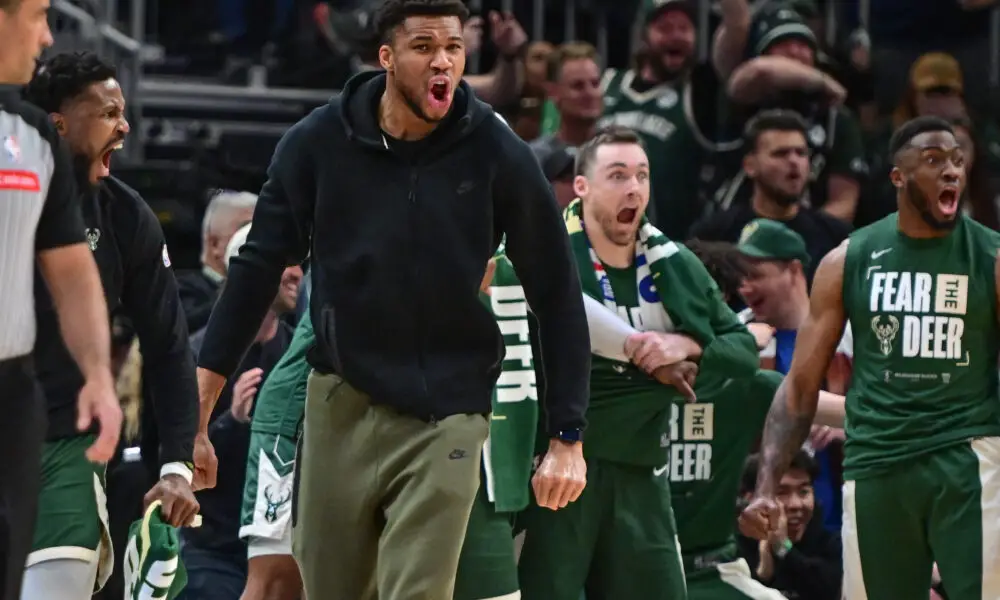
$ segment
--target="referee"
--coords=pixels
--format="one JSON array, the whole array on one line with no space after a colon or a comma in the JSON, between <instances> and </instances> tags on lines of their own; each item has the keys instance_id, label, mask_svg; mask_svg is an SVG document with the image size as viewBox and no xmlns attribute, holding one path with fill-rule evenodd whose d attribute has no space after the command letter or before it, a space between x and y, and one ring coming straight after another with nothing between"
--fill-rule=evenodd
<instances>
[{"instance_id":1,"label":"referee","mask_svg":"<svg viewBox=\"0 0 1000 600\"><path fill-rule=\"evenodd\" d=\"M0 397L4 417L0 422L0 593L4 600L18 600L26 557L31 546L39 484L40 455L46 429L45 405L34 376L30 356L35 345L34 280L36 260L53 299L64 341L86 381L78 395L77 429L87 429L95 417L102 427L96 443L87 450L89 460L107 462L115 451L122 423L110 368L110 340L108 312L95 262L86 243L85 229L77 199L71 160L45 113L19 100L19 87L30 81L38 55L53 42L46 18L47 0L0 0L0 292Z\"/></svg>"},{"instance_id":2,"label":"referee","mask_svg":"<svg viewBox=\"0 0 1000 600\"><path fill-rule=\"evenodd\" d=\"M362 73L348 81L342 93L289 129L277 147L257 204L248 242L232 261L226 284L210 320L198 361L203 436L216 399L255 335L287 265L300 263L311 253L313 285L311 312L317 339L312 351L294 515L293 551L301 568L306 598L348 600L374 597L375 581L382 598L451 598L466 525L479 484L481 455L504 348L498 325L479 298L480 281L502 235L538 324L547 389L544 403L547 450L533 483L538 504L556 510L577 499L586 481L581 438L589 395L590 342L578 273L552 192L528 146L462 80L465 62L462 26L469 13L462 0L386 0L376 13L381 70ZM530 401L538 400L534 380L502 381ZM520 297L502 300L504 309L527 317L526 303Z\"/></svg>"}]
</instances>

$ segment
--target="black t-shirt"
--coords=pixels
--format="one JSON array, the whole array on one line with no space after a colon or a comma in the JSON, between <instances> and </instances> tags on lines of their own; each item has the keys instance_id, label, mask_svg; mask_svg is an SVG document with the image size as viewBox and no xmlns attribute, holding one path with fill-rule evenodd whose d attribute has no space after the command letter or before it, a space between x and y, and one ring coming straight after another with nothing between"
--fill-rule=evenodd
<instances>
[{"instance_id":1,"label":"black t-shirt","mask_svg":"<svg viewBox=\"0 0 1000 600\"><path fill-rule=\"evenodd\" d=\"M821 259L830 251L838 246L851 232L850 226L836 218L811 208L801 208L794 218L783 222L786 226L803 237L811 260L809 265L805 268L807 279L811 283L813 274ZM742 204L710 216L695 224L691 231L690 237L706 241L720 241L737 243L744 227L751 221L759 217L750 205Z\"/></svg>"}]
</instances>

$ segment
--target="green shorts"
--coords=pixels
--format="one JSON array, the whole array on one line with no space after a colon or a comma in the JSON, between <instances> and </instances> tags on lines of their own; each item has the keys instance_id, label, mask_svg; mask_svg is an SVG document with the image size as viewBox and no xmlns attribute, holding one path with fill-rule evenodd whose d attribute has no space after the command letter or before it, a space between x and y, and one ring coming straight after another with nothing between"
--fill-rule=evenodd
<instances>
[{"instance_id":1,"label":"green shorts","mask_svg":"<svg viewBox=\"0 0 1000 600\"><path fill-rule=\"evenodd\" d=\"M588 600L640 599L645 600L684 600L685 582L667 478L655 474L653 468L625 465L601 460L587 459L587 485L578 500L555 512L532 504L519 516L519 524L524 526L526 534L519 565L519 578L523 600L580 600L580 590L585 589Z\"/></svg>"},{"instance_id":2,"label":"green shorts","mask_svg":"<svg viewBox=\"0 0 1000 600\"><path fill-rule=\"evenodd\" d=\"M105 465L91 463L85 456L85 452L95 440L95 436L87 435L46 442L42 455L41 483L38 506L38 512L32 548L25 567L47 561L61 559L74 559L90 563L98 562L97 590L101 588L111 574L114 558L109 528L105 487Z\"/></svg>"},{"instance_id":3,"label":"green shorts","mask_svg":"<svg viewBox=\"0 0 1000 600\"><path fill-rule=\"evenodd\" d=\"M510 514L497 512L488 500L485 481L483 480L472 508L458 565L456 585L453 600L479 600L502 597L518 591L518 578L514 537L513 520Z\"/></svg>"},{"instance_id":4,"label":"green shorts","mask_svg":"<svg viewBox=\"0 0 1000 600\"><path fill-rule=\"evenodd\" d=\"M845 482L843 492L843 520L842 531L844 562L843 592L846 598L866 598L870 600L895 600L925 597L930 586L932 565L936 562L949 598L956 600L1000 598L1000 438L988 437L957 444L916 457L884 474Z\"/></svg>"},{"instance_id":5,"label":"green shorts","mask_svg":"<svg viewBox=\"0 0 1000 600\"><path fill-rule=\"evenodd\" d=\"M248 540L248 556L253 556L278 554L291 556L292 498L297 440L283 435L255 431L251 433L241 514L240 538Z\"/></svg>"},{"instance_id":6,"label":"green shorts","mask_svg":"<svg viewBox=\"0 0 1000 600\"><path fill-rule=\"evenodd\" d=\"M786 600L785 596L778 591L767 587L753 578L748 565L744 559L740 558L727 562L717 564L708 568L686 571L687 591L687 600Z\"/></svg>"}]
</instances>

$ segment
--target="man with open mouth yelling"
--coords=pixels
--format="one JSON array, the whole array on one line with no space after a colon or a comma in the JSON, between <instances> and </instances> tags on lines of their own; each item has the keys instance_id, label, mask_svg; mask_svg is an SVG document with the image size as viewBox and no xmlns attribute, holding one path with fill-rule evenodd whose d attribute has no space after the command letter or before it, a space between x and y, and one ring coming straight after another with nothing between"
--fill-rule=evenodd
<instances>
[{"instance_id":1,"label":"man with open mouth yelling","mask_svg":"<svg viewBox=\"0 0 1000 600\"><path fill-rule=\"evenodd\" d=\"M278 144L257 203L248 242L229 268L226 284L212 314L198 359L203 429L227 379L235 371L274 296L283 269L311 257L313 287L310 302L315 335L297 466L292 542L306 597L340 600L381 597L452 598L471 509L476 499L495 388L505 354L503 334L478 294L488 262L505 236L506 254L521 281L526 304L504 299L505 308L530 306L537 320L547 393L537 398L545 413L545 454L532 486L538 504L557 512L576 500L587 481L583 451L590 344L578 273L552 191L530 149L462 79L465 63L463 24L470 14L463 0L383 0L374 17L380 69L359 73L345 83L342 92L289 129ZM371 435L373 422L384 435Z\"/></svg>"},{"instance_id":2,"label":"man with open mouth yelling","mask_svg":"<svg viewBox=\"0 0 1000 600\"><path fill-rule=\"evenodd\" d=\"M161 501L160 514L164 522L174 526L189 525L200 508L192 490L194 441L198 415L197 391L187 329L162 231L155 215L138 193L110 175L110 155L121 147L130 127L125 119L125 101L114 68L91 53L59 54L42 64L24 92L25 99L46 111L74 155L86 239L97 264L109 313L129 317L138 335L146 368L145 378L155 399L152 409L161 438L161 478L146 495L146 502ZM36 285L35 298L39 333L33 356L48 405L48 433L42 461L42 482L33 548L27 563L21 600L84 600L108 581L113 563L104 489L105 466L89 462L84 452L95 440L94 430L79 427L75 405L85 383L59 333L59 324L48 289Z\"/></svg>"},{"instance_id":3,"label":"man with open mouth yelling","mask_svg":"<svg viewBox=\"0 0 1000 600\"><path fill-rule=\"evenodd\" d=\"M743 512L740 529L764 540L780 528L779 488L791 458L807 437L818 403L818 394L845 327L850 322L853 337L851 385L846 405L842 495L843 597L875 600L926 597L935 560L951 597L1000 597L1000 582L989 575L1000 571L1000 533L994 513L1000 504L1000 472L995 467L1000 447L1000 406L997 367L1000 338L997 311L1000 234L964 215L959 206L966 180L964 157L951 125L940 118L923 116L902 124L890 140L891 180L896 190L897 212L857 231L823 259L814 277L809 313L798 333L790 371L775 395L761 444L762 461L753 502Z\"/></svg>"},{"instance_id":4,"label":"man with open mouth yelling","mask_svg":"<svg viewBox=\"0 0 1000 600\"><path fill-rule=\"evenodd\" d=\"M695 411L707 410L696 398L756 373L759 359L754 339L728 307L702 263L691 251L666 237L643 217L650 198L650 162L638 133L618 126L603 129L581 147L576 157L574 187L579 198L567 207L564 215L584 293L602 311L638 331L627 338L619 358L594 355L589 373L591 393L587 416L589 424L585 455L589 483L577 502L558 512L530 504L517 519L527 532L518 566L523 600L578 600L581 587L590 600L637 598L680 600L687 597L670 491L672 473L686 473L685 481L710 475L709 455L671 453L681 407L690 406ZM695 392L695 379L704 384Z\"/></svg>"}]
</instances>

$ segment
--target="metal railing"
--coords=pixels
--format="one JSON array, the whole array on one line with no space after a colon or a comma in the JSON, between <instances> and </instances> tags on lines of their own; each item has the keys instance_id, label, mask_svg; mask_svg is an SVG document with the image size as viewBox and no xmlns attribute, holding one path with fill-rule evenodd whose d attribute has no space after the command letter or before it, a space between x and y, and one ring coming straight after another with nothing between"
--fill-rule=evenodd
<instances>
[{"instance_id":1,"label":"metal railing","mask_svg":"<svg viewBox=\"0 0 1000 600\"><path fill-rule=\"evenodd\" d=\"M143 61L156 53L142 42L150 38L146 29L147 8L156 11L155 0L130 0L127 36L113 25L118 20L117 0L52 0L56 26L57 50L92 50L113 61L119 67L119 77L130 106L129 113L133 120L141 118L143 101L171 102L186 98L193 102L227 102L244 105L258 102L291 103L319 101L330 94L330 90L314 91L270 88L266 86L228 86L146 79L142 73ZM549 40L555 42L576 39L578 16L587 12L595 24L595 39L591 40L604 57L608 54L608 20L603 3L592 0L534 0L528 34L534 40L543 39L551 2L562 6L564 40ZM708 60L710 51L710 17L716 0L698 0L698 58ZM991 16L990 83L1000 89L1000 8L995 8ZM823 37L827 43L835 43L838 38L837 0L827 2L826 27ZM858 22L862 28L868 26L870 14L870 0L858 0ZM501 9L509 11L514 9L514 0L501 0ZM134 153L142 151L138 144L127 149L127 157L140 158ZM637 41L642 15L638 14L632 42ZM756 8L773 0L750 0ZM478 60L472 59L470 66L475 70Z\"/></svg>"}]
</instances>

